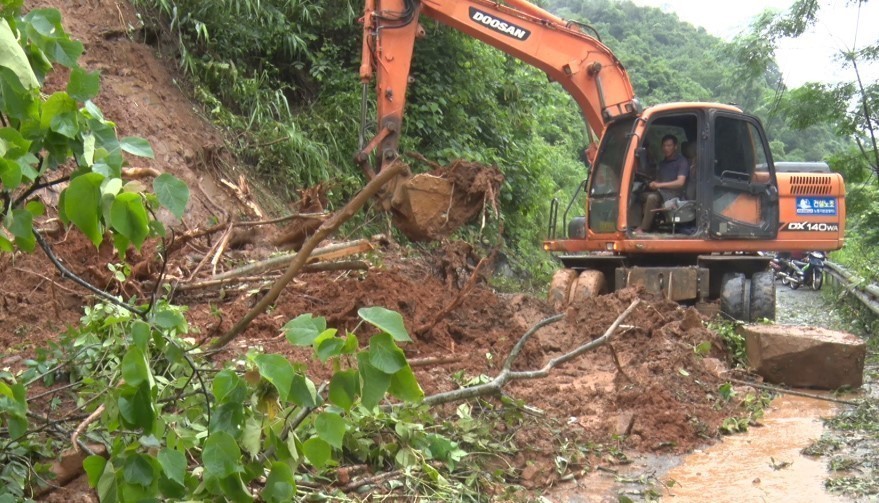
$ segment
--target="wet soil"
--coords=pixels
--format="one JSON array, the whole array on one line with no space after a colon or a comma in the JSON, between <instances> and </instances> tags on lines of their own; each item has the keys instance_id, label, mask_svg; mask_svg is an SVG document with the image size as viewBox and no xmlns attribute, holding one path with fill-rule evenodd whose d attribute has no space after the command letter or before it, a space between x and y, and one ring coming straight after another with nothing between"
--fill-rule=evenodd
<instances>
[{"instance_id":1,"label":"wet soil","mask_svg":"<svg viewBox=\"0 0 879 503\"><path fill-rule=\"evenodd\" d=\"M718 400L717 391L727 367L724 347L697 312L631 289L592 299L567 311L564 319L534 334L514 366L520 370L541 368L549 360L599 337L636 297L643 300L610 343L559 367L548 378L512 383L507 393L540 410L546 420L518 429L514 437L521 450L509 460L524 487L538 490L556 483L566 474L556 468L560 443L582 446L605 444L634 453L683 454L716 441L721 421L742 411L739 402ZM330 326L354 332L364 341L371 334L359 325L358 308L379 305L400 312L415 341L404 348L408 358L455 356L455 362L416 368L416 376L427 394L456 389L453 374L494 376L513 346L528 329L556 312L543 299L520 295L499 295L480 278L473 289L463 290L479 258L467 244L449 242L419 254L382 239L368 271L305 274L290 284L271 311L258 317L221 357L232 358L255 346L307 365L314 381L330 376L331 368L309 360L309 351L292 348L280 335L283 324L304 312L326 317ZM174 64L156 57L156 49L138 38L136 14L127 3L104 0L41 0L33 5L60 8L71 34L85 43L84 67L101 70L103 90L96 102L119 126L120 136L139 135L151 140L157 159L137 165L181 176L193 191L193 202L183 224L175 224L178 232L231 217L246 218L247 212L219 183L223 165L233 161L225 153L222 136L201 119L180 87ZM82 307L95 301L85 291L63 279L40 252L32 255L0 255L0 323L9 328L0 333L0 362L9 366L53 341L82 315ZM76 232L59 232L49 240L60 260L93 284L124 296L146 297L155 278L155 242L130 258L135 270L146 271L124 285L116 283L107 266L117 261L108 245L97 250ZM216 290L200 296L176 295L175 302L189 305L188 318L196 338L204 341L226 331L247 312L264 290L246 287L240 290ZM213 234L193 240L170 256L168 267L170 279L189 277L221 236ZM269 243L255 242L225 254L217 266L219 272L276 252ZM461 295L466 295L460 306L441 318L436 318ZM49 87L63 85L63 73L49 78ZM588 461L596 466L610 462L594 454ZM52 194L40 194L51 207Z\"/></svg>"}]
</instances>

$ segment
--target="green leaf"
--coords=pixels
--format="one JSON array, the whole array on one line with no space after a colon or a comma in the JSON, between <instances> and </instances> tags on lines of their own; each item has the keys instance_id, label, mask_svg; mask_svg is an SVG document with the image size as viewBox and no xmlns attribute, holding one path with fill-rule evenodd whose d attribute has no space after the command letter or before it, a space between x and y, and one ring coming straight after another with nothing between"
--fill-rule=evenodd
<instances>
[{"instance_id":1,"label":"green leaf","mask_svg":"<svg viewBox=\"0 0 879 503\"><path fill-rule=\"evenodd\" d=\"M359 395L359 375L357 371L353 370L336 372L332 377L329 386L329 391L328 396L330 402L346 410L350 410Z\"/></svg>"},{"instance_id":2,"label":"green leaf","mask_svg":"<svg viewBox=\"0 0 879 503\"><path fill-rule=\"evenodd\" d=\"M80 130L80 127L78 121L78 115L76 111L62 112L52 118L50 124L49 129L71 140L75 140Z\"/></svg>"},{"instance_id":3,"label":"green leaf","mask_svg":"<svg viewBox=\"0 0 879 503\"><path fill-rule=\"evenodd\" d=\"M104 471L107 461L103 456L93 455L89 455L83 462L83 467L88 477L89 486L92 488L96 487Z\"/></svg>"},{"instance_id":4,"label":"green leaf","mask_svg":"<svg viewBox=\"0 0 879 503\"><path fill-rule=\"evenodd\" d=\"M304 455L313 466L318 469L324 468L328 463L330 461L332 452L329 444L323 440L317 437L312 437L303 443L303 447Z\"/></svg>"},{"instance_id":5,"label":"green leaf","mask_svg":"<svg viewBox=\"0 0 879 503\"><path fill-rule=\"evenodd\" d=\"M37 201L30 201L25 205L25 209L35 217L44 215L46 211L45 206L41 202Z\"/></svg>"},{"instance_id":6,"label":"green leaf","mask_svg":"<svg viewBox=\"0 0 879 503\"><path fill-rule=\"evenodd\" d=\"M372 409L377 406L384 397L390 385L391 376L377 369L370 364L370 356L368 351L362 351L357 355L358 361L358 368L361 375L362 385L361 400L361 404L368 409Z\"/></svg>"},{"instance_id":7,"label":"green leaf","mask_svg":"<svg viewBox=\"0 0 879 503\"><path fill-rule=\"evenodd\" d=\"M52 127L53 121L58 117L64 114L77 112L77 103L65 92L56 92L49 97L43 104L41 108L40 126L43 131L58 131Z\"/></svg>"},{"instance_id":8,"label":"green leaf","mask_svg":"<svg viewBox=\"0 0 879 503\"><path fill-rule=\"evenodd\" d=\"M241 453L237 444L234 438L226 432L218 431L209 435L205 442L202 454L202 460L206 476L221 479L244 470L240 464Z\"/></svg>"},{"instance_id":9,"label":"green leaf","mask_svg":"<svg viewBox=\"0 0 879 503\"><path fill-rule=\"evenodd\" d=\"M312 407L318 404L317 392L313 382L306 377L296 373L292 378L292 383L289 392L289 400L298 405L304 407Z\"/></svg>"},{"instance_id":10,"label":"green leaf","mask_svg":"<svg viewBox=\"0 0 879 503\"><path fill-rule=\"evenodd\" d=\"M314 317L310 314L303 314L285 324L283 328L286 337L289 342L296 346L309 346L313 344L314 340L326 330L326 319L322 317Z\"/></svg>"},{"instance_id":11,"label":"green leaf","mask_svg":"<svg viewBox=\"0 0 879 503\"><path fill-rule=\"evenodd\" d=\"M390 334L386 333L382 333L372 337L369 344L370 348L369 352L370 362L374 367L388 374L394 374L407 365L407 361L403 352L395 343Z\"/></svg>"},{"instance_id":12,"label":"green leaf","mask_svg":"<svg viewBox=\"0 0 879 503\"><path fill-rule=\"evenodd\" d=\"M126 385L120 392L118 400L118 404L120 415L126 425L143 429L146 433L150 433L153 428L156 415L153 399L150 393L150 386L145 382L135 388Z\"/></svg>"},{"instance_id":13,"label":"green leaf","mask_svg":"<svg viewBox=\"0 0 879 503\"><path fill-rule=\"evenodd\" d=\"M103 240L103 233L99 219L101 198L100 186L105 177L97 173L89 173L74 178L67 189L63 192L64 196L64 210L66 217L88 237L97 248Z\"/></svg>"},{"instance_id":14,"label":"green leaf","mask_svg":"<svg viewBox=\"0 0 879 503\"><path fill-rule=\"evenodd\" d=\"M12 246L12 242L8 240L8 239L1 235L0 236L0 251L7 252L11 253L14 252L14 247Z\"/></svg>"},{"instance_id":15,"label":"green leaf","mask_svg":"<svg viewBox=\"0 0 879 503\"><path fill-rule=\"evenodd\" d=\"M329 329L315 340L315 345L318 357L322 362L326 362L329 358L341 355L346 342L344 339L341 339L334 336L336 329Z\"/></svg>"},{"instance_id":16,"label":"green leaf","mask_svg":"<svg viewBox=\"0 0 879 503\"><path fill-rule=\"evenodd\" d=\"M135 346L130 348L123 357L122 364L122 375L127 385L134 387L138 386L142 383L146 382L151 385L151 375L149 369L147 360L143 351L139 348Z\"/></svg>"},{"instance_id":17,"label":"green leaf","mask_svg":"<svg viewBox=\"0 0 879 503\"><path fill-rule=\"evenodd\" d=\"M11 233L16 237L27 238L32 236L33 232L33 215L28 211L24 209L17 209L12 212L13 217L11 224L8 228Z\"/></svg>"},{"instance_id":18,"label":"green leaf","mask_svg":"<svg viewBox=\"0 0 879 503\"><path fill-rule=\"evenodd\" d=\"M159 327L168 330L175 329L179 333L185 332L187 328L187 324L185 319L182 314L175 310L171 309L164 309L154 313L152 321Z\"/></svg>"},{"instance_id":19,"label":"green leaf","mask_svg":"<svg viewBox=\"0 0 879 503\"><path fill-rule=\"evenodd\" d=\"M151 335L151 328L148 324L140 320L135 320L130 327L132 339L136 347L137 347L142 351L146 351Z\"/></svg>"},{"instance_id":20,"label":"green leaf","mask_svg":"<svg viewBox=\"0 0 879 503\"><path fill-rule=\"evenodd\" d=\"M296 374L290 362L281 355L273 354L268 355L264 354L260 354L253 357L255 362L261 375L278 389L280 399L286 401L290 400L290 394L293 383L293 379Z\"/></svg>"},{"instance_id":21,"label":"green leaf","mask_svg":"<svg viewBox=\"0 0 879 503\"><path fill-rule=\"evenodd\" d=\"M90 116L95 119L99 121L104 121L105 119L103 114L99 107L94 103L89 100L84 103L84 107Z\"/></svg>"},{"instance_id":22,"label":"green leaf","mask_svg":"<svg viewBox=\"0 0 879 503\"><path fill-rule=\"evenodd\" d=\"M127 459L123 468L123 476L125 481L131 484L139 485L143 487L147 487L151 485L155 477L154 468L147 456L140 454L132 454Z\"/></svg>"},{"instance_id":23,"label":"green leaf","mask_svg":"<svg viewBox=\"0 0 879 503\"><path fill-rule=\"evenodd\" d=\"M232 402L242 404L246 398L247 390L245 383L233 370L225 369L217 374L212 383L212 392L215 398L219 402Z\"/></svg>"},{"instance_id":24,"label":"green leaf","mask_svg":"<svg viewBox=\"0 0 879 503\"><path fill-rule=\"evenodd\" d=\"M402 400L412 402L417 402L424 398L424 394L413 373L410 366L408 364L392 376L390 384L389 391L392 395Z\"/></svg>"},{"instance_id":25,"label":"green leaf","mask_svg":"<svg viewBox=\"0 0 879 503\"><path fill-rule=\"evenodd\" d=\"M110 211L111 216L110 220L112 228L125 237L133 244L138 251L149 233L149 219L141 196L134 193L121 193L116 196Z\"/></svg>"},{"instance_id":26,"label":"green leaf","mask_svg":"<svg viewBox=\"0 0 879 503\"><path fill-rule=\"evenodd\" d=\"M153 190L162 206L166 208L179 219L183 216L185 209L190 197L189 188L184 182L169 174L165 173L157 176L153 183Z\"/></svg>"},{"instance_id":27,"label":"green leaf","mask_svg":"<svg viewBox=\"0 0 879 503\"><path fill-rule=\"evenodd\" d=\"M100 503L116 503L119 499L119 489L116 474L116 470L111 462L107 462L104 470L98 481L96 488Z\"/></svg>"},{"instance_id":28,"label":"green leaf","mask_svg":"<svg viewBox=\"0 0 879 503\"><path fill-rule=\"evenodd\" d=\"M315 429L319 437L330 445L338 449L341 449L346 429L345 421L340 415L329 412L323 412L316 417L315 422Z\"/></svg>"},{"instance_id":29,"label":"green leaf","mask_svg":"<svg viewBox=\"0 0 879 503\"><path fill-rule=\"evenodd\" d=\"M266 482L265 486L261 493L262 499L268 503L285 503L296 500L296 485L292 469L288 464L281 462L274 462L271 466L271 470Z\"/></svg>"},{"instance_id":30,"label":"green leaf","mask_svg":"<svg viewBox=\"0 0 879 503\"><path fill-rule=\"evenodd\" d=\"M234 438L240 437L244 420L244 412L243 405L239 403L226 402L221 404L213 409L213 412L209 426L209 432L224 431Z\"/></svg>"},{"instance_id":31,"label":"green leaf","mask_svg":"<svg viewBox=\"0 0 879 503\"><path fill-rule=\"evenodd\" d=\"M369 308L362 308L358 310L358 315L365 321L391 335L395 340L404 342L412 340L405 328L402 316L398 313L381 307L371 307Z\"/></svg>"},{"instance_id":32,"label":"green leaf","mask_svg":"<svg viewBox=\"0 0 879 503\"><path fill-rule=\"evenodd\" d=\"M254 417L249 417L246 422L242 433L240 442L241 446L250 457L250 459L256 459L261 449L261 436L262 430L260 421Z\"/></svg>"},{"instance_id":33,"label":"green leaf","mask_svg":"<svg viewBox=\"0 0 879 503\"><path fill-rule=\"evenodd\" d=\"M141 157L150 158L154 158L154 153L152 148L147 140L139 137L126 137L120 140L120 146L122 150L131 154Z\"/></svg>"},{"instance_id":34,"label":"green leaf","mask_svg":"<svg viewBox=\"0 0 879 503\"><path fill-rule=\"evenodd\" d=\"M4 190L13 191L21 184L22 176L22 172L21 168L17 163L4 159L0 159L0 182L2 182Z\"/></svg>"},{"instance_id":35,"label":"green leaf","mask_svg":"<svg viewBox=\"0 0 879 503\"><path fill-rule=\"evenodd\" d=\"M0 66L10 69L17 76L19 84L23 87L29 89L35 89L41 87L33 71L27 56L21 46L18 42L16 36L5 19L0 19Z\"/></svg>"},{"instance_id":36,"label":"green leaf","mask_svg":"<svg viewBox=\"0 0 879 503\"><path fill-rule=\"evenodd\" d=\"M63 30L60 13L55 9L34 9L28 13L25 19L28 23L27 27L28 37L43 53L50 62L56 62L68 68L74 68L83 51L83 46L80 42L72 41Z\"/></svg>"},{"instance_id":37,"label":"green leaf","mask_svg":"<svg viewBox=\"0 0 879 503\"><path fill-rule=\"evenodd\" d=\"M67 87L67 93L74 99L80 102L85 102L97 96L100 89L100 76L98 72L89 72L79 67L75 67L71 72L69 81Z\"/></svg>"},{"instance_id":38,"label":"green leaf","mask_svg":"<svg viewBox=\"0 0 879 503\"><path fill-rule=\"evenodd\" d=\"M161 466L166 477L180 486L184 486L184 480L187 464L186 456L182 453L178 451L170 449L163 449L158 454L157 459Z\"/></svg>"}]
</instances>

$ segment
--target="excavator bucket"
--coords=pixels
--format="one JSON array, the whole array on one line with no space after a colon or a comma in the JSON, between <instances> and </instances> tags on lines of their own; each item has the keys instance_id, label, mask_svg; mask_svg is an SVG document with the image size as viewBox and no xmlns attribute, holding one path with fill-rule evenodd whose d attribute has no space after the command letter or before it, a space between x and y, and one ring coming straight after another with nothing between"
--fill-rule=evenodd
<instances>
[{"instance_id":1,"label":"excavator bucket","mask_svg":"<svg viewBox=\"0 0 879 503\"><path fill-rule=\"evenodd\" d=\"M425 241L442 239L473 219L484 210L486 204L496 207L497 196L503 178L497 168L464 161L456 161L447 166L434 165L435 169L428 173L423 173L399 180L390 192L390 204L384 203L392 213L394 225L410 239L414 241Z\"/></svg>"}]
</instances>

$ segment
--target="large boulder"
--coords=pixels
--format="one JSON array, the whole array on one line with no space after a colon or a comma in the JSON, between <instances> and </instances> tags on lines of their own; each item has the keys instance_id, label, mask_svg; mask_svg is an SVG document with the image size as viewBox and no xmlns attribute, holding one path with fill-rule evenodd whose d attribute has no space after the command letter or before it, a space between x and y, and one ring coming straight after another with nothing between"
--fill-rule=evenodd
<instances>
[{"instance_id":1,"label":"large boulder","mask_svg":"<svg viewBox=\"0 0 879 503\"><path fill-rule=\"evenodd\" d=\"M862 385L866 348L865 340L849 333L814 327L802 327L779 325L763 325L753 324L739 327L739 333L745 337L747 354L752 368L768 382L795 387L834 389L845 387L857 388Z\"/></svg>"}]
</instances>

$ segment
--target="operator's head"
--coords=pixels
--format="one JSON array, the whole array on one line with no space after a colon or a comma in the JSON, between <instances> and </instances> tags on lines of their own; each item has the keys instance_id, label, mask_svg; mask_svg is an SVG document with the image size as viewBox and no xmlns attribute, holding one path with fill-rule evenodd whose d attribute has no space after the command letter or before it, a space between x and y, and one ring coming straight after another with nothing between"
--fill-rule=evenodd
<instances>
[{"instance_id":1,"label":"operator's head","mask_svg":"<svg viewBox=\"0 0 879 503\"><path fill-rule=\"evenodd\" d=\"M675 135L669 134L663 137L661 143L662 150L663 154L666 159L671 159L675 153L677 149L677 145L678 141Z\"/></svg>"}]
</instances>

